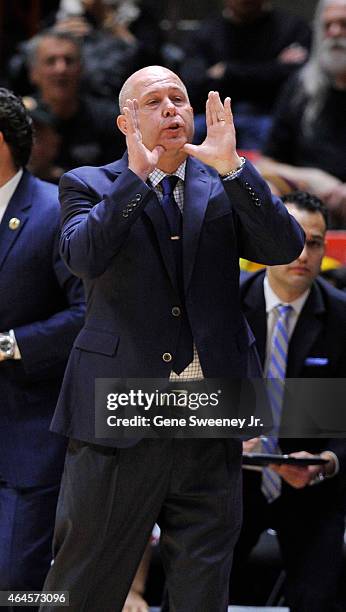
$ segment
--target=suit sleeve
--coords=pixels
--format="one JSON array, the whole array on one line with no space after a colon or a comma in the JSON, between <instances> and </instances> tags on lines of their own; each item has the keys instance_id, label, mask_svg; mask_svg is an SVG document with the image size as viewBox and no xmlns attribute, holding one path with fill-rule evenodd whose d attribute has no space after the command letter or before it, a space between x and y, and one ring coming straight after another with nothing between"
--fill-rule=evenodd
<instances>
[{"instance_id":1,"label":"suit sleeve","mask_svg":"<svg viewBox=\"0 0 346 612\"><path fill-rule=\"evenodd\" d=\"M60 198L62 209L62 228L60 244L60 251L63 259L75 275L85 279L96 278L104 272L125 241L131 228L152 195L152 189L130 170L125 170L114 182L100 201L91 188L85 181L71 172L63 176L60 185Z\"/></svg>"},{"instance_id":2,"label":"suit sleeve","mask_svg":"<svg viewBox=\"0 0 346 612\"><path fill-rule=\"evenodd\" d=\"M223 181L224 188L232 204L234 215L240 257L265 265L277 265L289 263L298 257L304 246L305 235L302 229L293 216L289 214L286 208L279 198L271 194L269 187L249 161L247 161L239 177L231 181Z\"/></svg>"},{"instance_id":3,"label":"suit sleeve","mask_svg":"<svg viewBox=\"0 0 346 612\"><path fill-rule=\"evenodd\" d=\"M339 474L344 484L345 492L346 492L346 438L332 438L328 440L325 446L325 450L330 450L334 452L338 458L339 462ZM338 368L334 376L346 379L346 347L345 340L341 336L339 341L343 343L344 349L338 363ZM345 330L345 319L343 325ZM346 301L345 303L345 313L346 311Z\"/></svg>"},{"instance_id":4,"label":"suit sleeve","mask_svg":"<svg viewBox=\"0 0 346 612\"><path fill-rule=\"evenodd\" d=\"M21 363L27 376L44 377L56 377L59 371L64 369L75 337L79 332L84 322L85 309L84 292L82 282L70 273L59 255L58 246L59 237L57 232L52 251L52 266L60 291L59 301L62 308L46 319L41 320L15 327L14 331L21 355Z\"/></svg>"}]
</instances>

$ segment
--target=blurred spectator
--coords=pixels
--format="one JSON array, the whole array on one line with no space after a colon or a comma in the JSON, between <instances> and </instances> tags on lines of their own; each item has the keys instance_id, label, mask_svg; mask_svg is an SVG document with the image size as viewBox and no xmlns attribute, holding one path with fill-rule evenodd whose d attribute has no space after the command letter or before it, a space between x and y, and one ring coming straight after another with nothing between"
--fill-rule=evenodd
<instances>
[{"instance_id":1,"label":"blurred spectator","mask_svg":"<svg viewBox=\"0 0 346 612\"><path fill-rule=\"evenodd\" d=\"M146 65L162 63L160 52L163 41L163 36L157 19L147 6L141 6L139 0L80 0L68 1L60 1L60 7L43 18L41 29L52 28L57 31L71 33L80 41L83 63L82 87L85 92L93 95L105 97L112 100L116 98L122 84L132 72ZM32 93L32 85L27 75L26 56L27 41L18 45L17 51L11 58L8 64L8 71L11 87L23 96Z\"/></svg>"},{"instance_id":2,"label":"blurred spectator","mask_svg":"<svg viewBox=\"0 0 346 612\"><path fill-rule=\"evenodd\" d=\"M62 169L54 163L58 155L61 143L61 139L57 131L57 121L45 106L40 105L33 97L24 97L23 102L32 119L34 138L27 169L35 176L43 180L57 184L62 173Z\"/></svg>"},{"instance_id":3,"label":"blurred spectator","mask_svg":"<svg viewBox=\"0 0 346 612\"><path fill-rule=\"evenodd\" d=\"M55 118L57 131L61 139L60 149L55 161L57 165L66 170L83 165L92 165L108 163L116 159L123 150L123 145L115 127L115 117L117 113L116 103L81 94L80 83L82 68L79 43L71 34L47 30L32 39L28 48L31 80L36 85L38 92L36 99L42 108L46 107Z\"/></svg>"},{"instance_id":4,"label":"blurred spectator","mask_svg":"<svg viewBox=\"0 0 346 612\"><path fill-rule=\"evenodd\" d=\"M160 63L159 51L161 44L161 34L157 20L144 8L140 8L135 0L81 0L82 15L73 15L60 12L54 27L60 31L70 32L82 39L84 70L83 86L89 93L114 99L119 92L122 84L130 74L142 66Z\"/></svg>"},{"instance_id":5,"label":"blurred spectator","mask_svg":"<svg viewBox=\"0 0 346 612\"><path fill-rule=\"evenodd\" d=\"M346 165L345 161L346 137L346 0L321 0L316 11L313 49L309 61L285 87L279 101L272 130L264 150L265 157L255 162L262 171L279 174L315 194L325 202L332 214L332 226L337 227L346 227Z\"/></svg>"},{"instance_id":6,"label":"blurred spectator","mask_svg":"<svg viewBox=\"0 0 346 612\"><path fill-rule=\"evenodd\" d=\"M196 112L204 114L204 109L201 105L209 90L219 90L221 97L231 96L235 115L239 147L245 149L259 148L268 130L272 108L280 88L286 79L306 60L310 43L310 30L307 24L300 18L274 8L265 0L224 0L225 7L223 13L213 18L207 19L187 49L187 56L181 69L182 76L192 94L191 100Z\"/></svg>"}]
</instances>

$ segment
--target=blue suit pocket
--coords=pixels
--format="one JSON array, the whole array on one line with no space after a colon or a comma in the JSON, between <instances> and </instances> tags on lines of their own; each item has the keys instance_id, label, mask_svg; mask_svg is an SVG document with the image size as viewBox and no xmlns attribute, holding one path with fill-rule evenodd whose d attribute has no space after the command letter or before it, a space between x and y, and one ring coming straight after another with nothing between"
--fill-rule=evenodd
<instances>
[{"instance_id":1,"label":"blue suit pocket","mask_svg":"<svg viewBox=\"0 0 346 612\"><path fill-rule=\"evenodd\" d=\"M305 366L316 367L327 366L329 363L329 359L326 357L307 357L305 360L304 364Z\"/></svg>"},{"instance_id":2,"label":"blue suit pocket","mask_svg":"<svg viewBox=\"0 0 346 612\"><path fill-rule=\"evenodd\" d=\"M109 356L113 356L117 349L119 341L119 336L103 331L84 328L77 337L74 344L74 348L81 349L88 352L97 353Z\"/></svg>"}]
</instances>

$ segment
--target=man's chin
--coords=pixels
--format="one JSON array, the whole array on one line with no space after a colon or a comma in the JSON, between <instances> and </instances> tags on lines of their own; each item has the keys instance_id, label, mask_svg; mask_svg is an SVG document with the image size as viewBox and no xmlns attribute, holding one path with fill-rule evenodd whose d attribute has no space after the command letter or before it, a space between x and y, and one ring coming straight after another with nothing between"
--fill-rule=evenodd
<instances>
[{"instance_id":1,"label":"man's chin","mask_svg":"<svg viewBox=\"0 0 346 612\"><path fill-rule=\"evenodd\" d=\"M346 62L345 51L338 49L339 50L332 51L325 55L321 57L321 64L323 69L331 76L337 76L341 73L345 72L346 68Z\"/></svg>"},{"instance_id":2,"label":"man's chin","mask_svg":"<svg viewBox=\"0 0 346 612\"><path fill-rule=\"evenodd\" d=\"M188 142L186 137L185 135L183 136L178 136L164 139L159 143L167 152L170 151L181 151L186 143Z\"/></svg>"},{"instance_id":3,"label":"man's chin","mask_svg":"<svg viewBox=\"0 0 346 612\"><path fill-rule=\"evenodd\" d=\"M303 292L309 287L312 281L311 277L307 274L297 273L293 273L295 274L290 274L288 279L289 283L289 285L293 288L299 289Z\"/></svg>"}]
</instances>

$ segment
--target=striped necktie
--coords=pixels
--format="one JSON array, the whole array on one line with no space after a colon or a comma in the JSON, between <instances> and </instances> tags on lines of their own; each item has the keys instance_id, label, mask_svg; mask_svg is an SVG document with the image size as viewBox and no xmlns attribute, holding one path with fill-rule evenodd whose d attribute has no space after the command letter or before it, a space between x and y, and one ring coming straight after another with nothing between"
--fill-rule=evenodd
<instances>
[{"instance_id":1,"label":"striped necktie","mask_svg":"<svg viewBox=\"0 0 346 612\"><path fill-rule=\"evenodd\" d=\"M270 380L269 389L269 397L272 411L273 427L271 436L262 438L262 446L263 452L273 454L281 452L278 443L281 418L285 388L284 384L286 374L287 356L289 343L288 326L289 317L292 311L292 306L279 304L276 308L278 314L272 337L271 350L267 376ZM262 480L261 489L267 500L270 503L279 497L281 490L281 477L269 468L264 468L262 472Z\"/></svg>"}]
</instances>

